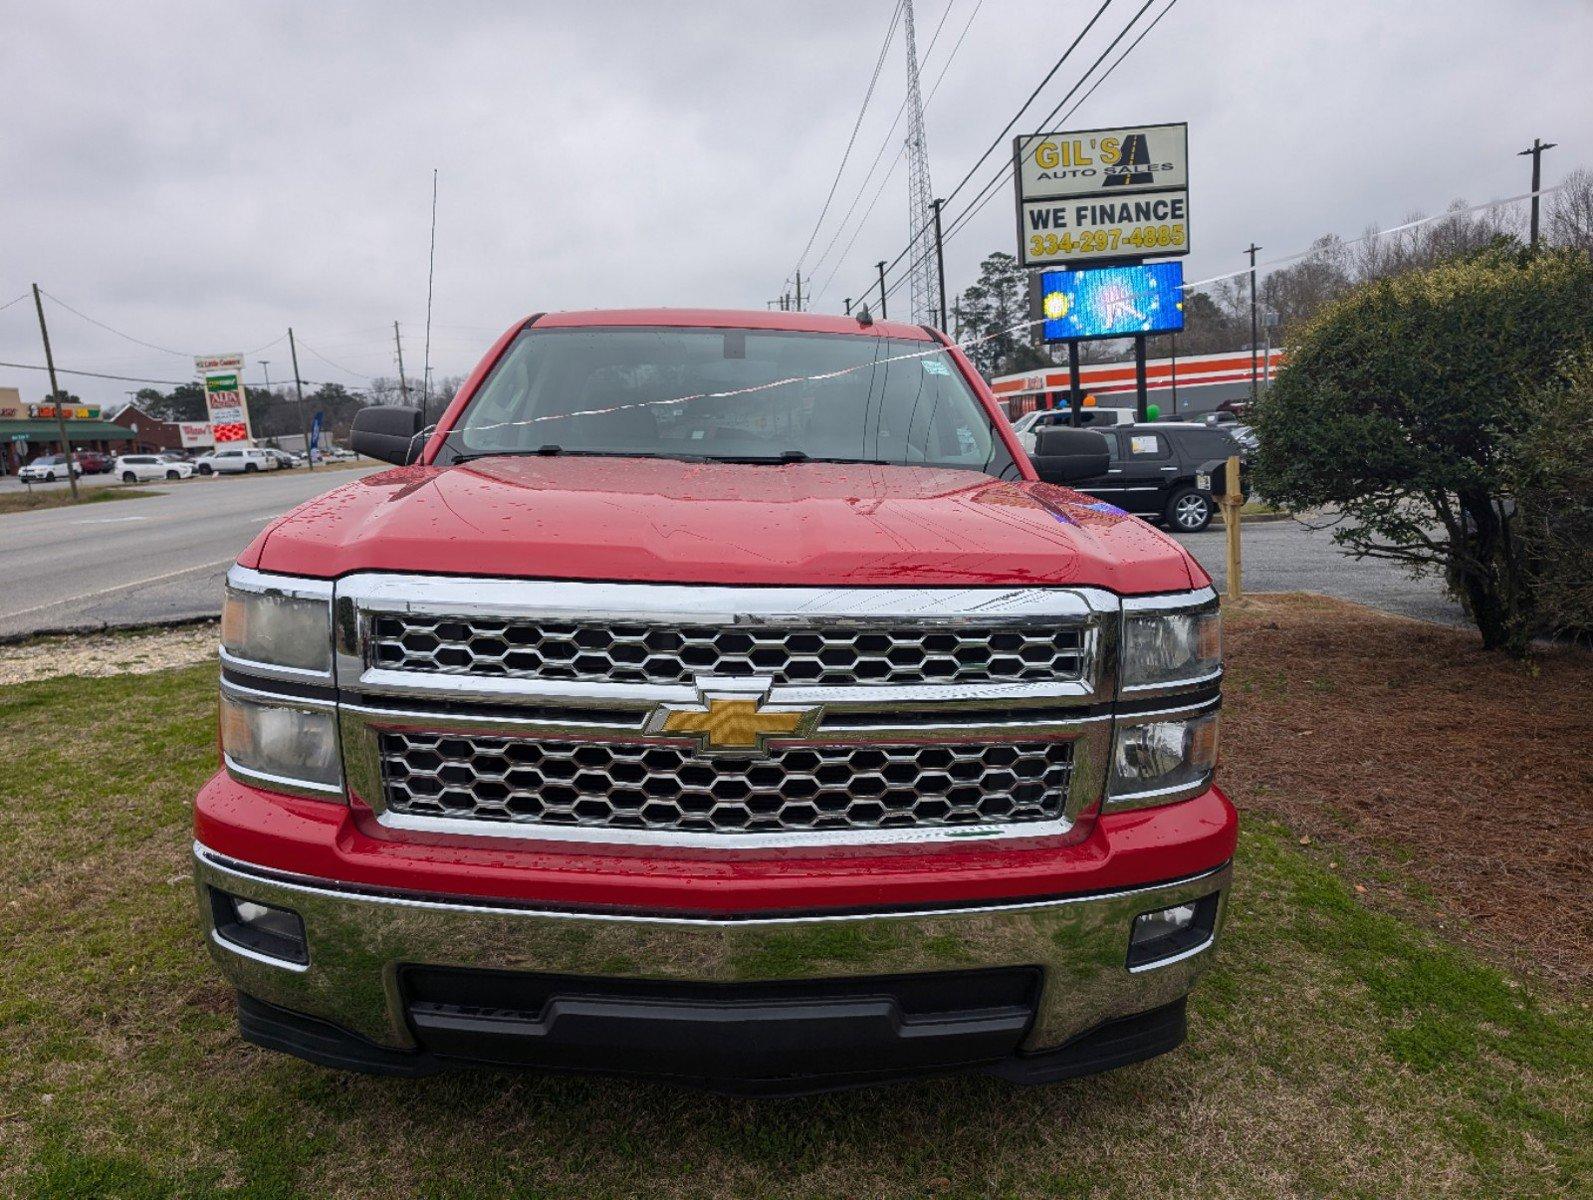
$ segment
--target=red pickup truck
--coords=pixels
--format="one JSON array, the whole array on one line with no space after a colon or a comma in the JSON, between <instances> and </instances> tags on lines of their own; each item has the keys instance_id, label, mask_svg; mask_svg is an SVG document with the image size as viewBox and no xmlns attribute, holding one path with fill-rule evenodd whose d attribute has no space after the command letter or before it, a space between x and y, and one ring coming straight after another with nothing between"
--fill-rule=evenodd
<instances>
[{"instance_id":1,"label":"red pickup truck","mask_svg":"<svg viewBox=\"0 0 1593 1200\"><path fill-rule=\"evenodd\" d=\"M790 1093L963 1069L1037 1083L1130 1063L1174 1048L1185 1037L1185 996L1210 959L1225 913L1238 819L1213 780L1221 667L1218 603L1206 574L1174 540L1115 508L1036 477L1075 478L1102 470L1105 446L1086 430L1048 430L1031 462L966 357L936 330L806 313L648 310L534 315L504 333L432 427L413 408L371 407L356 418L353 446L396 465L310 500L265 528L230 570L221 631L221 769L196 798L194 852L199 903L214 960L238 992L243 1037L333 1067L415 1076L463 1063L650 1075L730 1091Z\"/></svg>"}]
</instances>

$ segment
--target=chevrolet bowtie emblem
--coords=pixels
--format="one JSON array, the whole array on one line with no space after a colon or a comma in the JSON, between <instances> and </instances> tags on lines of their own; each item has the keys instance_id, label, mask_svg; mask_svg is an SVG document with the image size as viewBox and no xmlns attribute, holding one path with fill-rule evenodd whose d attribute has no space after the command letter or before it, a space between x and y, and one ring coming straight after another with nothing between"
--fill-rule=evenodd
<instances>
[{"instance_id":1,"label":"chevrolet bowtie emblem","mask_svg":"<svg viewBox=\"0 0 1593 1200\"><path fill-rule=\"evenodd\" d=\"M648 733L695 737L701 751L714 753L762 751L770 737L801 737L813 733L822 711L819 706L765 705L765 701L773 680L754 678L700 679L697 686L700 704L661 704L650 714L645 727Z\"/></svg>"}]
</instances>

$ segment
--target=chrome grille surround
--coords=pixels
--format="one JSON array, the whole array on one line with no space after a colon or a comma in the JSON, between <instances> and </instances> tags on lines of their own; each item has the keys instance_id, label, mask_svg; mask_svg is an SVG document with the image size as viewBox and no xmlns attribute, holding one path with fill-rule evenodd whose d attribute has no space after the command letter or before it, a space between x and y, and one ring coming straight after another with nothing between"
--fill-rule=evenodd
<instances>
[{"instance_id":1,"label":"chrome grille surround","mask_svg":"<svg viewBox=\"0 0 1593 1200\"><path fill-rule=\"evenodd\" d=\"M390 812L497 822L735 834L836 829L874 829L1056 820L1062 815L1071 768L1071 741L946 744L940 742L847 744L780 742L761 754L704 756L687 746L641 741L554 740L390 732L379 735L385 796Z\"/></svg>"},{"instance_id":2,"label":"chrome grille surround","mask_svg":"<svg viewBox=\"0 0 1593 1200\"><path fill-rule=\"evenodd\" d=\"M1110 753L1120 602L1101 589L1025 588L861 589L636 585L359 574L338 581L334 620L344 762L350 796L389 828L456 835L744 850L985 838L1060 837L1100 805ZM700 674L680 682L570 679L412 670L378 660L376 628L394 616L412 624L481 621L715 630L923 630L934 633L998 629L1034 639L1057 635L1076 645L1077 667L1071 677L982 682L782 682L765 680L767 705L819 708L817 726L798 741L772 739L763 755L715 754L717 776L736 777L798 749L822 746L833 756L881 748L888 763L901 747L954 747L1002 756L1054 743L1068 760L1065 781L1052 771L1053 795L1010 803L997 793L971 805L965 792L944 815L933 805L877 813L861 794L822 816L788 808L789 821L772 821L748 808L745 826L728 806L718 805L719 824L685 808L644 821L610 805L584 819L571 801L509 817L490 811L501 795L446 813L392 790L384 768L384 738L435 739L444 735L522 743L662 748L684 763L701 764L688 740L647 732L648 719L660 706L700 704L706 688L745 689L750 677ZM864 792L876 786L867 770L856 771Z\"/></svg>"},{"instance_id":3,"label":"chrome grille surround","mask_svg":"<svg viewBox=\"0 0 1593 1200\"><path fill-rule=\"evenodd\" d=\"M1071 680L1079 678L1083 656L1083 630L1075 626L1002 625L935 628L845 622L717 626L678 622L648 624L380 613L371 618L369 661L387 668L439 674L630 683L689 683L699 674L766 677L778 684L944 684Z\"/></svg>"}]
</instances>

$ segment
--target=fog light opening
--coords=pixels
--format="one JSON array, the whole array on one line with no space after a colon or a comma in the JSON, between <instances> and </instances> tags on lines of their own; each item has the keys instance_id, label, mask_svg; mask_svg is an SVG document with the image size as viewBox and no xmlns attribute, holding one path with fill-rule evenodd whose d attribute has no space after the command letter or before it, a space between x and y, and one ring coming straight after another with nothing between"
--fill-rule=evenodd
<instances>
[{"instance_id":1,"label":"fog light opening","mask_svg":"<svg viewBox=\"0 0 1593 1200\"><path fill-rule=\"evenodd\" d=\"M1211 941L1214 934L1219 894L1213 893L1198 900L1143 913L1135 918L1129 940L1127 967L1132 971L1162 966L1204 949Z\"/></svg>"},{"instance_id":2,"label":"fog light opening","mask_svg":"<svg viewBox=\"0 0 1593 1200\"><path fill-rule=\"evenodd\" d=\"M262 958L301 968L309 963L308 947L302 918L293 911L233 896L213 888L210 892L215 933L219 940L253 957Z\"/></svg>"}]
</instances>

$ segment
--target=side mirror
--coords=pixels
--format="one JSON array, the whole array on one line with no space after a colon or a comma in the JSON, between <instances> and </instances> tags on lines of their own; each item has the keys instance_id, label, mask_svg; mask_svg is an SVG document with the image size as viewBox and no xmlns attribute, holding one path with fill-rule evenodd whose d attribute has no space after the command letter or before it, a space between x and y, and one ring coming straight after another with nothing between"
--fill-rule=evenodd
<instances>
[{"instance_id":1,"label":"side mirror","mask_svg":"<svg viewBox=\"0 0 1593 1200\"><path fill-rule=\"evenodd\" d=\"M354 417L350 441L352 449L358 454L402 466L409 465L418 455L423 444L417 436L422 429L422 415L420 409L400 406L369 406L359 410Z\"/></svg>"},{"instance_id":2,"label":"side mirror","mask_svg":"<svg viewBox=\"0 0 1593 1200\"><path fill-rule=\"evenodd\" d=\"M1108 470L1110 455L1106 438L1098 432L1064 426L1043 427L1037 434L1035 447L1031 460L1039 477L1048 483L1063 484L1105 474Z\"/></svg>"}]
</instances>

